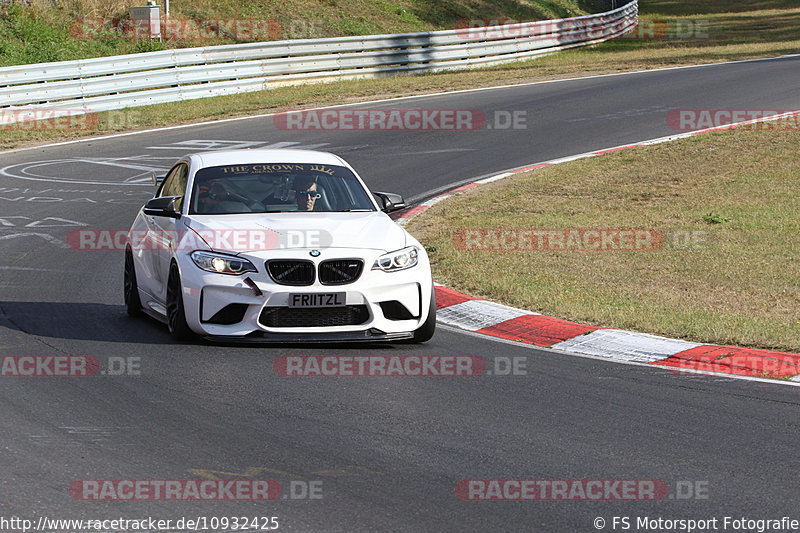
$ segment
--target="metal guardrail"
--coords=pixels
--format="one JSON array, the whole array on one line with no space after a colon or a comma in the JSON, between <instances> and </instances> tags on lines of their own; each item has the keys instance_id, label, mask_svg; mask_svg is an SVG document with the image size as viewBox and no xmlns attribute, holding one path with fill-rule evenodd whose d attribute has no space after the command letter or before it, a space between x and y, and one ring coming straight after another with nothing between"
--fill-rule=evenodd
<instances>
[{"instance_id":1,"label":"metal guardrail","mask_svg":"<svg viewBox=\"0 0 800 533\"><path fill-rule=\"evenodd\" d=\"M432 72L504 63L575 47L602 42L630 31L638 23L638 1L634 0L624 6L604 13L571 18L498 26L420 33L280 41L170 50L136 54L0 68L0 122L7 124L48 118L42 110L67 111L71 114L88 113L261 90L283 85L362 77L384 77L401 73Z\"/></svg>"}]
</instances>

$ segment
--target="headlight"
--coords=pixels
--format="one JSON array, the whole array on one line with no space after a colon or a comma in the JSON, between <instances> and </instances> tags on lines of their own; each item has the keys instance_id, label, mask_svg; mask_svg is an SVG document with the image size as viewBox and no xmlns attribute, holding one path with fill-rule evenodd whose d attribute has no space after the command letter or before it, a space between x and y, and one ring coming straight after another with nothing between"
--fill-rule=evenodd
<instances>
[{"instance_id":1,"label":"headlight","mask_svg":"<svg viewBox=\"0 0 800 533\"><path fill-rule=\"evenodd\" d=\"M403 270L416 266L418 262L418 251L416 247L412 246L380 256L374 263L372 267L373 270L379 269L388 272Z\"/></svg>"},{"instance_id":2,"label":"headlight","mask_svg":"<svg viewBox=\"0 0 800 533\"><path fill-rule=\"evenodd\" d=\"M242 274L248 272L258 272L253 264L245 259L220 254L198 251L196 251L191 254L192 261L200 268L206 271L223 274L236 275Z\"/></svg>"}]
</instances>

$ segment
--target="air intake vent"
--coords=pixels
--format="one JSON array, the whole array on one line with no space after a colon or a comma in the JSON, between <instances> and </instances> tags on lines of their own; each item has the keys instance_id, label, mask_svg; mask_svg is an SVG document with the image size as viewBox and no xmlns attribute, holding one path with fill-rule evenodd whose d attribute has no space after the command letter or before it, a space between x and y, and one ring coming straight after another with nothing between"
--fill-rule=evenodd
<instances>
[{"instance_id":1,"label":"air intake vent","mask_svg":"<svg viewBox=\"0 0 800 533\"><path fill-rule=\"evenodd\" d=\"M348 306L325 308L299 308L277 307L265 307L262 311L259 318L260 323L267 327L274 328L313 327L328 327L358 325L366 322L369 318L369 311L366 305L352 305Z\"/></svg>"},{"instance_id":2,"label":"air intake vent","mask_svg":"<svg viewBox=\"0 0 800 533\"><path fill-rule=\"evenodd\" d=\"M266 262L267 270L272 280L281 285L300 286L304 286L313 284L315 279L315 272L314 265L311 261L293 260L273 260Z\"/></svg>"},{"instance_id":3,"label":"air intake vent","mask_svg":"<svg viewBox=\"0 0 800 533\"><path fill-rule=\"evenodd\" d=\"M322 262L319 266L319 278L321 284L328 285L341 285L351 283L358 279L363 269L363 261L359 259L338 259L336 260L330 260Z\"/></svg>"},{"instance_id":4,"label":"air intake vent","mask_svg":"<svg viewBox=\"0 0 800 533\"><path fill-rule=\"evenodd\" d=\"M215 324L226 325L230 325L238 323L242 321L249 305L246 304L232 303L221 309L205 322Z\"/></svg>"}]
</instances>

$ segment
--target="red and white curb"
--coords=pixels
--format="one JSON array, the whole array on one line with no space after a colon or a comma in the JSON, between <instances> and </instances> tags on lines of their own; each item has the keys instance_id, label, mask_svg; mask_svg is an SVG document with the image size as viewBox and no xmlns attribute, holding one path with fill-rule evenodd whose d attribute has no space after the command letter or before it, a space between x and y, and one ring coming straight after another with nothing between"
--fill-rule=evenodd
<instances>
[{"instance_id":1,"label":"red and white curb","mask_svg":"<svg viewBox=\"0 0 800 533\"><path fill-rule=\"evenodd\" d=\"M437 284L436 288L437 308L437 322L478 333L556 350L572 354L619 361L642 363L668 367L689 373L710 372L753 377L786 378L794 382L800 382L800 354L691 342L647 334L580 324L475 298Z\"/></svg>"},{"instance_id":2,"label":"red and white curb","mask_svg":"<svg viewBox=\"0 0 800 533\"><path fill-rule=\"evenodd\" d=\"M656 365L690 373L718 373L736 376L783 379L800 383L800 354L721 345L705 344L673 339L647 334L580 324L471 297L437 284L435 288L437 301L437 321L457 328L572 354L619 361ZM679 134L538 163L507 171L449 190L422 203L392 215L396 222L403 225L435 204L461 192L523 172L569 161L596 156L624 149L661 143L710 132L800 115L798 111Z\"/></svg>"}]
</instances>

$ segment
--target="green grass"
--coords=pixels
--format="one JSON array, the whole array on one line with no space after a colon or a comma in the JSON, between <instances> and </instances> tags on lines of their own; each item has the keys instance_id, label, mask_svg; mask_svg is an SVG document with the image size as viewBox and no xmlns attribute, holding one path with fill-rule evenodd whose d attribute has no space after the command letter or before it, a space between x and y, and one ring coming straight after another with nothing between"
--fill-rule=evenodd
<instances>
[{"instance_id":1,"label":"green grass","mask_svg":"<svg viewBox=\"0 0 800 533\"><path fill-rule=\"evenodd\" d=\"M174 0L170 2L170 15L173 20L211 21L213 38L199 38L199 32L189 29L163 42L121 38L122 31L115 34L113 20L128 19L130 2L117 0L59 0L54 8L51 0L32 0L27 8L21 1L0 6L0 66L76 59L195 46L206 46L249 41L431 31L455 28L462 19L514 18L521 20L534 20L581 15L601 4L585 0L452 0L444 2L432 0L291 0ZM262 32L262 38L252 39L248 34L219 31L219 19L246 19L272 22L269 31ZM95 24L80 24L83 19L94 20L101 19L108 22L104 34L86 30Z\"/></svg>"},{"instance_id":2,"label":"green grass","mask_svg":"<svg viewBox=\"0 0 800 533\"><path fill-rule=\"evenodd\" d=\"M640 0L640 19L655 21L656 27L669 31L655 39L619 39L588 48L577 49L501 66L450 73L403 76L387 79L334 82L317 86L284 87L259 92L131 109L101 115L97 128L91 131L48 129L0 129L0 149L91 135L316 106L479 87L692 64L776 56L800 51L800 8L795 0L765 0L752 2L711 0L689 3L670 0ZM336 20L355 24L383 12L380 24L368 27L377 32L411 31L455 26L463 18L504 18L525 19L573 14L574 10L594 10L590 1L530 2L499 0L433 2L407 0L381 3L377 11L372 2L356 0L301 1L289 3L267 0L262 2L234 0L185 2L172 0L172 13L202 17L217 16L259 17L266 13L279 19L293 13L296 21L329 21L309 26L319 29ZM59 18L49 9L24 9L17 3L2 9L22 13L0 24L0 61L19 62L26 57L46 60L120 52L113 47L159 47L144 41L73 41L54 37L51 28L58 25L49 18ZM126 4L112 1L66 0L58 3L71 16L111 16L124 14ZM669 29L687 26L704 31L686 36ZM340 34L345 30L333 28L332 33ZM19 37L5 39L9 32Z\"/></svg>"},{"instance_id":3,"label":"green grass","mask_svg":"<svg viewBox=\"0 0 800 533\"><path fill-rule=\"evenodd\" d=\"M800 205L797 201L798 131L753 131L742 128L543 168L470 191L436 205L410 223L409 228L430 249L436 281L470 294L578 322L646 332L697 341L795 351L800 351L800 243ZM459 229L527 230L588 228L655 229L665 234L665 245L658 249L603 251L553 250L466 250L456 236ZM721 223L708 223L708 212L714 213L713 219ZM536 191L522 196L518 191Z\"/></svg>"}]
</instances>

